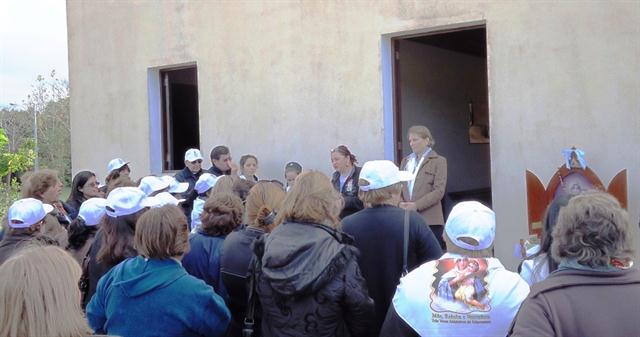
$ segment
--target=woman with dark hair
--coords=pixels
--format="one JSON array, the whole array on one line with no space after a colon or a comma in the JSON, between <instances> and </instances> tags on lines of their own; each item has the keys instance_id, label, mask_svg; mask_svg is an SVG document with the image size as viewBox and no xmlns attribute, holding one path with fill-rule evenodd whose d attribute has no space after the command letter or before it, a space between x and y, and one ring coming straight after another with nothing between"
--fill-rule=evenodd
<instances>
[{"instance_id":1,"label":"woman with dark hair","mask_svg":"<svg viewBox=\"0 0 640 337\"><path fill-rule=\"evenodd\" d=\"M332 177L332 183L335 189L340 192L344 200L344 206L339 216L341 219L358 211L364 208L362 201L358 198L358 181L361 168L355 165L358 162L356 157L345 145L341 145L331 150L331 159L332 165L335 170Z\"/></svg>"},{"instance_id":2,"label":"woman with dark hair","mask_svg":"<svg viewBox=\"0 0 640 337\"><path fill-rule=\"evenodd\" d=\"M79 210L78 215L70 224L68 232L69 236L67 249L80 265L83 260L92 244L99 225L106 211L107 200L103 198L91 198L82 203Z\"/></svg>"},{"instance_id":3,"label":"woman with dark hair","mask_svg":"<svg viewBox=\"0 0 640 337\"><path fill-rule=\"evenodd\" d=\"M106 214L103 218L100 228L96 234L94 242L89 250L88 257L88 275L89 281L87 295L83 300L83 308L87 304L96 290L99 279L113 267L125 259L137 255L133 242L137 219L148 209L149 203L145 194L139 189L135 187L122 187L112 190L107 199Z\"/></svg>"},{"instance_id":4,"label":"woman with dark hair","mask_svg":"<svg viewBox=\"0 0 640 337\"><path fill-rule=\"evenodd\" d=\"M183 212L177 206L167 205L159 208L152 209L140 217L136 226L134 243L139 255L128 259L117 265L100 280L97 292L87 307L87 316L89 323L96 333L123 336L223 336L227 328L230 316L222 298L214 293L213 289L200 280L188 274L180 264L180 258L189 250L188 225Z\"/></svg>"},{"instance_id":5,"label":"woman with dark hair","mask_svg":"<svg viewBox=\"0 0 640 337\"><path fill-rule=\"evenodd\" d=\"M92 198L104 198L104 193L99 190L96 175L90 171L79 171L74 177L72 181L71 190L70 194L65 203L69 216L72 220L76 218L81 205L86 200Z\"/></svg>"},{"instance_id":6,"label":"woman with dark hair","mask_svg":"<svg viewBox=\"0 0 640 337\"><path fill-rule=\"evenodd\" d=\"M557 196L548 206L543 219L543 228L542 237L538 252L527 258L523 261L519 269L520 276L531 286L535 283L546 279L549 274L558 268L558 264L553 259L550 253L553 238L552 234L555 227L560 210L569 202L571 196Z\"/></svg>"},{"instance_id":7,"label":"woman with dark hair","mask_svg":"<svg viewBox=\"0 0 640 337\"><path fill-rule=\"evenodd\" d=\"M261 336L372 336L369 330L373 316L373 301L368 295L366 285L357 263L358 251L352 244L353 239L334 228L339 222L338 216L342 207L342 199L325 174L311 171L300 175L295 184L283 201L275 221L277 227L268 235L263 236L254 243L254 251L258 259L256 278L256 289L262 309Z\"/></svg>"},{"instance_id":8,"label":"woman with dark hair","mask_svg":"<svg viewBox=\"0 0 640 337\"><path fill-rule=\"evenodd\" d=\"M583 337L616 336L637 336L640 331L640 320L638 320L638 303L640 303L640 271L633 261L636 257L638 228L630 222L628 214L614 197L601 191L591 191L575 196L560 210L552 236L551 255L558 264L558 269L534 286L513 321L508 336L579 336Z\"/></svg>"},{"instance_id":9,"label":"woman with dark hair","mask_svg":"<svg viewBox=\"0 0 640 337\"><path fill-rule=\"evenodd\" d=\"M231 312L232 319L227 336L242 336L241 331L245 315L248 298L248 281L250 273L250 266L253 256L251 246L255 239L271 231L277 210L285 196L285 192L279 185L266 181L260 181L251 188L245 202L247 226L242 229L230 233L224 241L220 257L221 275L223 283L228 294L227 304ZM254 316L256 336L259 336L260 318L259 306Z\"/></svg>"},{"instance_id":10,"label":"woman with dark hair","mask_svg":"<svg viewBox=\"0 0 640 337\"><path fill-rule=\"evenodd\" d=\"M226 299L226 293L220 275L220 256L223 243L227 235L242 223L243 209L243 205L242 200L233 194L227 193L220 193L209 197L205 203L202 212L200 216L201 224L195 233L189 237L191 249L182 259L182 264L189 274L201 279L214 288L217 294Z\"/></svg>"},{"instance_id":11,"label":"woman with dark hair","mask_svg":"<svg viewBox=\"0 0 640 337\"><path fill-rule=\"evenodd\" d=\"M242 179L251 180L249 181L257 182L259 179L255 174L258 168L258 160L256 156L249 154L242 156L239 161L240 167L240 173L242 173L238 176Z\"/></svg>"}]
</instances>

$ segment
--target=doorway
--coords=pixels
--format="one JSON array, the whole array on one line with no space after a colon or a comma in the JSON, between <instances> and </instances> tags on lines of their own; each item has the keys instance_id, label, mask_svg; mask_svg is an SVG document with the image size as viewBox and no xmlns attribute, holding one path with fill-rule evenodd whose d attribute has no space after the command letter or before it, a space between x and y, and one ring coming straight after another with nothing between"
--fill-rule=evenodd
<instances>
[{"instance_id":1,"label":"doorway","mask_svg":"<svg viewBox=\"0 0 640 337\"><path fill-rule=\"evenodd\" d=\"M160 70L159 74L162 87L161 94L162 116L161 120L162 138L162 171L184 169L184 153L190 148L200 148L198 95L197 70L195 65L186 67Z\"/></svg>"},{"instance_id":2,"label":"doorway","mask_svg":"<svg viewBox=\"0 0 640 337\"><path fill-rule=\"evenodd\" d=\"M491 208L490 125L489 120L486 29L484 25L444 30L420 35L404 36L391 38L393 61L393 101L394 159L398 162L411 151L407 139L407 129L413 125L423 125L429 128L436 142L434 150L447 159L448 179L443 202L445 219L455 203L466 200L477 200Z\"/></svg>"}]
</instances>

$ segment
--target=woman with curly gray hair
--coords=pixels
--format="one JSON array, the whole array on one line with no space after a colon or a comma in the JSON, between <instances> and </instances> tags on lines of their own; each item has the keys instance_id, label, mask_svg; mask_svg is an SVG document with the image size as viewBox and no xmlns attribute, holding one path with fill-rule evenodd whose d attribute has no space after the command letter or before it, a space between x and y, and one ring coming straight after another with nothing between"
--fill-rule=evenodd
<instances>
[{"instance_id":1,"label":"woman with curly gray hair","mask_svg":"<svg viewBox=\"0 0 640 337\"><path fill-rule=\"evenodd\" d=\"M553 232L553 242L551 246L552 257L559 263L558 269L534 287L523 304L511 327L509 336L636 336L640 330L640 322L637 318L638 306L640 302L640 271L633 263L637 230L630 222L627 213L613 196L602 192L590 192L573 197L560 212L557 225Z\"/></svg>"}]
</instances>

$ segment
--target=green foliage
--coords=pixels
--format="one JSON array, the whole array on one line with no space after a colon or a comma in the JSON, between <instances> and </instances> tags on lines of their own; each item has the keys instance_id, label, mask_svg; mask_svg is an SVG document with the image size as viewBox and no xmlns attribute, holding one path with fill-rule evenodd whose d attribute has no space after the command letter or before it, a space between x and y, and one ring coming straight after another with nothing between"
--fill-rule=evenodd
<instances>
[{"instance_id":1,"label":"green foliage","mask_svg":"<svg viewBox=\"0 0 640 337\"><path fill-rule=\"evenodd\" d=\"M3 219L12 203L20 198L20 185L14 178L9 184L5 183L0 183L0 219ZM0 227L4 225L0 222Z\"/></svg>"},{"instance_id":2,"label":"green foliage","mask_svg":"<svg viewBox=\"0 0 640 337\"><path fill-rule=\"evenodd\" d=\"M8 139L4 130L0 128L0 176L7 176L12 174L29 170L32 166L36 155L34 149L34 142L28 139L23 142L17 152L11 152L7 149Z\"/></svg>"},{"instance_id":3,"label":"green foliage","mask_svg":"<svg viewBox=\"0 0 640 337\"><path fill-rule=\"evenodd\" d=\"M38 168L49 168L58 171L59 177L65 185L69 185L71 180L70 122L69 113L69 97L68 84L66 80L57 78L54 70L46 77L39 74L26 101L23 101L21 105L14 105L10 108L0 110L0 127L6 131L6 143L0 147L13 155L0 158L0 176L9 178L30 169L36 164ZM37 130L34 130L34 126L37 120ZM13 174L8 176L6 171ZM33 137L37 134L37 139Z\"/></svg>"}]
</instances>

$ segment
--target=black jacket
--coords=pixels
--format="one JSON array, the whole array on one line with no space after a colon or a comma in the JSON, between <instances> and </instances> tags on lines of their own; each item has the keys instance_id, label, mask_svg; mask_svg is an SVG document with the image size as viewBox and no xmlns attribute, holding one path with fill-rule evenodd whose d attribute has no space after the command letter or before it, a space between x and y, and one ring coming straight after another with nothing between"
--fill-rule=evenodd
<instances>
[{"instance_id":1,"label":"black jacket","mask_svg":"<svg viewBox=\"0 0 640 337\"><path fill-rule=\"evenodd\" d=\"M380 330L402 273L404 237L404 218L405 210L389 205L382 205L366 209L342 220L341 229L355 239L354 244L360 252L358 262L363 275L367 282L369 293L375 302L376 315L375 320L371 322L374 329L374 336ZM428 261L440 258L442 253L439 243L422 217L416 211L410 211L409 222L409 235L407 265L409 271Z\"/></svg>"},{"instance_id":2,"label":"black jacket","mask_svg":"<svg viewBox=\"0 0 640 337\"><path fill-rule=\"evenodd\" d=\"M351 245L352 239L343 233L324 225L293 223L279 225L272 233L257 240L254 247L256 254L260 259L262 267L257 273L257 291L262 307L262 335L267 337L272 336L370 336L368 329L373 313L373 301L368 295L365 282L361 275L357 262L358 250Z\"/></svg>"},{"instance_id":3,"label":"black jacket","mask_svg":"<svg viewBox=\"0 0 640 337\"><path fill-rule=\"evenodd\" d=\"M185 182L189 183L189 187L186 192L182 194L187 195L194 188L197 181L201 175L201 174L205 171L201 169L199 172L195 173L191 172L186 166L184 169L175 174L174 178L178 181L181 182Z\"/></svg>"},{"instance_id":4,"label":"black jacket","mask_svg":"<svg viewBox=\"0 0 640 337\"><path fill-rule=\"evenodd\" d=\"M189 170L186 166L184 169L175 174L174 178L179 182L185 182L189 183L188 189L182 195L186 200L180 204L188 220L189 226L191 222L191 214L193 207L193 200L196 199L190 197L197 181L201 175L205 171L201 169L198 173L194 173Z\"/></svg>"},{"instance_id":5,"label":"black jacket","mask_svg":"<svg viewBox=\"0 0 640 337\"><path fill-rule=\"evenodd\" d=\"M358 183L361 167L355 166L352 173L346 180L341 191L340 186L340 172L333 172L332 181L334 188L342 194L344 201L344 207L340 214L341 219L354 213L364 208L362 201L358 197L359 186Z\"/></svg>"},{"instance_id":6,"label":"black jacket","mask_svg":"<svg viewBox=\"0 0 640 337\"><path fill-rule=\"evenodd\" d=\"M232 318L227 332L227 336L242 336L241 331L246 313L248 297L248 281L250 273L250 265L254 255L252 249L252 245L255 239L264 234L263 230L248 226L231 233L226 237L222 247L220 259L220 275L228 295L226 303L231 313ZM254 313L254 337L260 336L260 332L261 312L258 304Z\"/></svg>"},{"instance_id":7,"label":"black jacket","mask_svg":"<svg viewBox=\"0 0 640 337\"><path fill-rule=\"evenodd\" d=\"M381 331L379 335L381 337L395 337L399 336L408 337L420 337L418 333L405 322L397 313L394 306L390 305L383 325Z\"/></svg>"},{"instance_id":8,"label":"black jacket","mask_svg":"<svg viewBox=\"0 0 640 337\"><path fill-rule=\"evenodd\" d=\"M217 177L224 175L229 175L231 174L231 170L230 169L225 171L220 170L219 168L214 165L213 165L206 171L209 173Z\"/></svg>"}]
</instances>

